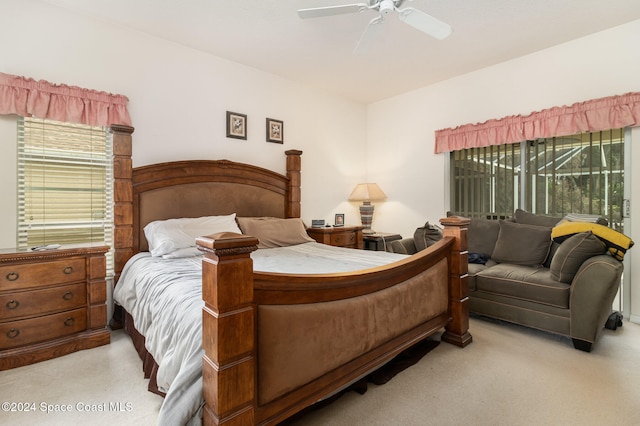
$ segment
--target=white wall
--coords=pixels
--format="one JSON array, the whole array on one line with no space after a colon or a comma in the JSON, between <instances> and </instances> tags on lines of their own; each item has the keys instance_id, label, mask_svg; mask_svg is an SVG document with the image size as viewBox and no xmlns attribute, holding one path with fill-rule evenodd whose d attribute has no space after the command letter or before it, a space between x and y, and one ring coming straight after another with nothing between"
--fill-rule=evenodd
<instances>
[{"instance_id":1,"label":"white wall","mask_svg":"<svg viewBox=\"0 0 640 426\"><path fill-rule=\"evenodd\" d=\"M3 0L0 19L0 72L126 95L130 99L129 108L135 130L133 137L133 166L180 159L226 159L254 164L281 172L285 171L285 149L302 149L303 219L307 222L317 218L333 221L334 212L346 213L346 223L359 223L356 205L343 204L356 183L365 177L363 150L366 142L366 109L364 105L328 96L267 73L140 33L70 14L64 10L32 0ZM0 170L2 191L8 201L0 210L0 248L15 246L15 159L15 132L14 118L4 117L0 122L0 156L3 166ZM248 141L226 138L225 114L227 110L248 114ZM267 117L284 121L284 144L266 143L265 138L265 121Z\"/></svg>"},{"instance_id":2,"label":"white wall","mask_svg":"<svg viewBox=\"0 0 640 426\"><path fill-rule=\"evenodd\" d=\"M517 114L525 114L558 105L567 105L586 100L640 90L640 50L637 45L640 35L640 20L631 23L437 84L368 106L367 163L369 179L377 181L389 197L389 201L378 205L374 222L375 230L399 232L410 237L415 228L427 220L436 222L448 210L448 154L434 155L435 130ZM632 314L640 316L640 269L633 276L632 292ZM640 250L632 249L627 256L626 271L640 259ZM640 241L640 221L636 220L626 232L636 241ZM640 200L640 179L636 173L632 190L635 200ZM640 164L640 150L633 150L633 164Z\"/></svg>"}]
</instances>

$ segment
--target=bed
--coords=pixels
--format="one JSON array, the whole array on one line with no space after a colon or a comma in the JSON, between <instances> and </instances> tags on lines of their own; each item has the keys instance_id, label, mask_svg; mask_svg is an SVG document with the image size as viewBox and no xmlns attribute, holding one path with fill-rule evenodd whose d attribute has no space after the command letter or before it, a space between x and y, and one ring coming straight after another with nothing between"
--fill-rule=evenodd
<instances>
[{"instance_id":1,"label":"bed","mask_svg":"<svg viewBox=\"0 0 640 426\"><path fill-rule=\"evenodd\" d=\"M254 270L254 261L260 240L253 235L225 232L197 237L197 249L204 255L171 260L191 265L197 285L179 292L200 291L201 299L196 307L201 320L200 341L189 343L202 351L196 356L177 364L199 364L201 385L173 392L182 395L202 391L197 397L205 401L191 420L173 416L183 408L167 408L174 402L165 400L161 417L163 423L244 424L277 424L309 406L340 391L390 360L405 349L433 334L441 332L441 340L464 348L472 339L468 331L468 303L466 291L466 218L450 217L441 220L445 234L441 241L420 253L352 271L312 273L292 273ZM151 258L143 229L149 223L180 218L232 215L242 218L296 219L300 217L300 187L301 151L286 150L286 175L253 166L229 161L182 161L130 168L131 128L115 128L114 141L116 188L115 210L116 224L115 253L116 293L138 261ZM180 326L185 315L181 307L150 306L157 311L164 312ZM131 314L118 312L114 324L122 321L134 336L138 332L131 322ZM146 266L157 275L166 275L154 266ZM149 361L145 348L140 348L141 357Z\"/></svg>"}]
</instances>

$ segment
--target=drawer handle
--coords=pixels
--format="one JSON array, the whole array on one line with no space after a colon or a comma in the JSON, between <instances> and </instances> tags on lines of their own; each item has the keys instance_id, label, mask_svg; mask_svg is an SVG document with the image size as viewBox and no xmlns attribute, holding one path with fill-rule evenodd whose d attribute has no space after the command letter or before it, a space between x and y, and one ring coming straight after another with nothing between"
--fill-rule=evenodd
<instances>
[{"instance_id":1,"label":"drawer handle","mask_svg":"<svg viewBox=\"0 0 640 426\"><path fill-rule=\"evenodd\" d=\"M72 292L71 291L67 291L62 297L63 299L67 301L72 300L74 296Z\"/></svg>"},{"instance_id":2,"label":"drawer handle","mask_svg":"<svg viewBox=\"0 0 640 426\"><path fill-rule=\"evenodd\" d=\"M75 322L75 319L72 317L67 317L64 322L64 325L67 326L73 326Z\"/></svg>"},{"instance_id":3,"label":"drawer handle","mask_svg":"<svg viewBox=\"0 0 640 426\"><path fill-rule=\"evenodd\" d=\"M19 273L13 272L11 272L6 275L6 279L9 281L15 281L19 279Z\"/></svg>"},{"instance_id":4,"label":"drawer handle","mask_svg":"<svg viewBox=\"0 0 640 426\"><path fill-rule=\"evenodd\" d=\"M73 268L72 266L68 266L63 269L63 273L68 275L73 273Z\"/></svg>"},{"instance_id":5,"label":"drawer handle","mask_svg":"<svg viewBox=\"0 0 640 426\"><path fill-rule=\"evenodd\" d=\"M11 339L16 338L20 333L21 332L17 329L15 328L11 328L6 334L7 337Z\"/></svg>"},{"instance_id":6,"label":"drawer handle","mask_svg":"<svg viewBox=\"0 0 640 426\"><path fill-rule=\"evenodd\" d=\"M11 310L16 309L19 305L20 304L18 301L14 300L10 300L5 305L7 309Z\"/></svg>"}]
</instances>

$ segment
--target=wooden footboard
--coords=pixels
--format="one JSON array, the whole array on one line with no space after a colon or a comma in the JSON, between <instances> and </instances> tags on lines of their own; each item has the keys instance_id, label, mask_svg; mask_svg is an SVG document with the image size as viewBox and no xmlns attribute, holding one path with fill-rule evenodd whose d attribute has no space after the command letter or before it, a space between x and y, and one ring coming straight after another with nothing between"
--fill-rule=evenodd
<instances>
[{"instance_id":1,"label":"wooden footboard","mask_svg":"<svg viewBox=\"0 0 640 426\"><path fill-rule=\"evenodd\" d=\"M203 346L205 354L203 362L204 424L276 424L317 401L333 394L369 373L415 343L445 328L442 340L463 347L471 342L468 326L466 227L470 221L457 216L440 220L444 227L444 238L432 247L406 259L389 265L352 273L297 275L254 273L250 253L257 248L257 238L229 233L199 238L198 245L205 253L203 264Z\"/></svg>"}]
</instances>

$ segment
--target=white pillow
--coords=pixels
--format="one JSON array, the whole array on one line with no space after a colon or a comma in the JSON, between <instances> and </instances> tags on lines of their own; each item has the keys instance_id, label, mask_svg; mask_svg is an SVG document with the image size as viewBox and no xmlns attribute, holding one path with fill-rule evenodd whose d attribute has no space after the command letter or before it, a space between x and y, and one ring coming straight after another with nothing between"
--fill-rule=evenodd
<instances>
[{"instance_id":1,"label":"white pillow","mask_svg":"<svg viewBox=\"0 0 640 426\"><path fill-rule=\"evenodd\" d=\"M181 218L164 220L151 222L145 226L144 233L149 245L149 250L152 256L161 256L169 254L177 250L189 247L196 247L195 237L210 235L221 232L233 232L242 234L235 220L236 214L234 213L229 215L215 216L210 216L195 218Z\"/></svg>"},{"instance_id":2,"label":"white pillow","mask_svg":"<svg viewBox=\"0 0 640 426\"><path fill-rule=\"evenodd\" d=\"M167 254L162 255L162 259L174 259L199 256L203 254L197 247L187 247L185 248L178 249Z\"/></svg>"}]
</instances>

